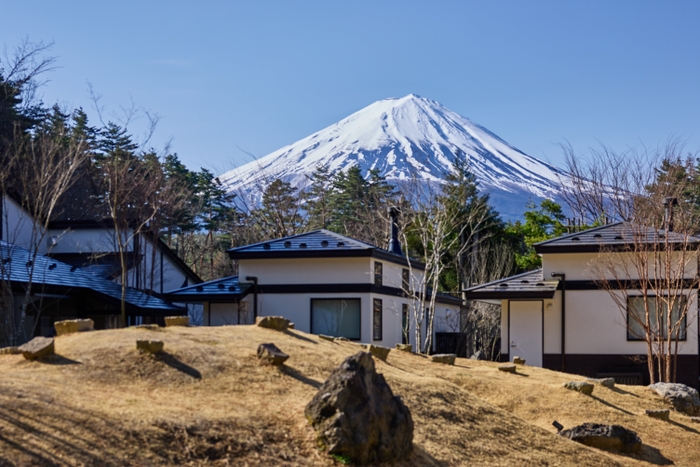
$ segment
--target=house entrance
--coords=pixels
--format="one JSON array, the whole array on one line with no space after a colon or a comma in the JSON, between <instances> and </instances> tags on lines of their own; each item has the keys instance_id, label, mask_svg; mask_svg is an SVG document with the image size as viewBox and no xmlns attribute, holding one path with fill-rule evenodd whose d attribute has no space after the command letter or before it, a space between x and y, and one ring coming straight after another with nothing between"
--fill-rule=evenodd
<instances>
[{"instance_id":1,"label":"house entrance","mask_svg":"<svg viewBox=\"0 0 700 467\"><path fill-rule=\"evenodd\" d=\"M543 363L543 301L509 301L509 331L510 347L509 354L511 361L514 355L525 359L528 365L542 367Z\"/></svg>"}]
</instances>

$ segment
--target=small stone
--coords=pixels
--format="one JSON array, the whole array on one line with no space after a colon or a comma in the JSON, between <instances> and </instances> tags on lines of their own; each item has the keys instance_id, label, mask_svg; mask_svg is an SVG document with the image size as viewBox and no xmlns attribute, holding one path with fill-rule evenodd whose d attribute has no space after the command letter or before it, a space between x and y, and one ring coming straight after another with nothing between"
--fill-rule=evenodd
<instances>
[{"instance_id":1,"label":"small stone","mask_svg":"<svg viewBox=\"0 0 700 467\"><path fill-rule=\"evenodd\" d=\"M320 339L332 342L334 342L334 337L321 334L317 336L320 338Z\"/></svg>"},{"instance_id":2,"label":"small stone","mask_svg":"<svg viewBox=\"0 0 700 467\"><path fill-rule=\"evenodd\" d=\"M516 365L514 364L504 364L498 366L498 370L502 372L511 373L516 373Z\"/></svg>"},{"instance_id":3,"label":"small stone","mask_svg":"<svg viewBox=\"0 0 700 467\"><path fill-rule=\"evenodd\" d=\"M431 355L430 357L430 361L436 363L440 363L450 365L454 365L456 357L456 355L454 354L437 354L435 355Z\"/></svg>"},{"instance_id":4,"label":"small stone","mask_svg":"<svg viewBox=\"0 0 700 467\"><path fill-rule=\"evenodd\" d=\"M76 319L72 320L68 320L58 321L54 323L54 327L56 332L56 336L59 336L74 333L94 330L94 321L91 319Z\"/></svg>"},{"instance_id":5,"label":"small stone","mask_svg":"<svg viewBox=\"0 0 700 467\"><path fill-rule=\"evenodd\" d=\"M694 423L700 423L700 417L694 416L693 417L689 417L690 421Z\"/></svg>"},{"instance_id":6,"label":"small stone","mask_svg":"<svg viewBox=\"0 0 700 467\"><path fill-rule=\"evenodd\" d=\"M485 360L487 359L485 354L482 350L478 350L468 359L475 360Z\"/></svg>"},{"instance_id":7,"label":"small stone","mask_svg":"<svg viewBox=\"0 0 700 467\"><path fill-rule=\"evenodd\" d=\"M587 382L600 385L604 387L610 388L614 388L615 386L615 379L611 377L607 378L587 378Z\"/></svg>"},{"instance_id":8,"label":"small stone","mask_svg":"<svg viewBox=\"0 0 700 467\"><path fill-rule=\"evenodd\" d=\"M516 356L514 356L513 359L513 364L520 365L525 365L526 361L526 360L520 357Z\"/></svg>"},{"instance_id":9,"label":"small stone","mask_svg":"<svg viewBox=\"0 0 700 467\"><path fill-rule=\"evenodd\" d=\"M162 341L156 340L136 340L136 347L140 352L144 352L154 354L161 352L163 350L164 344Z\"/></svg>"},{"instance_id":10,"label":"small stone","mask_svg":"<svg viewBox=\"0 0 700 467\"><path fill-rule=\"evenodd\" d=\"M137 329L149 330L154 331L159 329L159 325L157 324L143 324L141 325L131 326Z\"/></svg>"},{"instance_id":11,"label":"small stone","mask_svg":"<svg viewBox=\"0 0 700 467\"><path fill-rule=\"evenodd\" d=\"M12 346L8 347L0 348L0 355L11 355L20 354L19 348L16 346Z\"/></svg>"},{"instance_id":12,"label":"small stone","mask_svg":"<svg viewBox=\"0 0 700 467\"><path fill-rule=\"evenodd\" d=\"M668 409L653 410L647 409L645 412L648 417L652 418L661 419L659 420L669 421L670 410Z\"/></svg>"},{"instance_id":13,"label":"small stone","mask_svg":"<svg viewBox=\"0 0 700 467\"><path fill-rule=\"evenodd\" d=\"M288 325L288 329L293 329L291 330L295 329L295 323L291 322Z\"/></svg>"},{"instance_id":14,"label":"small stone","mask_svg":"<svg viewBox=\"0 0 700 467\"><path fill-rule=\"evenodd\" d=\"M563 387L567 389L579 392L586 395L591 395L594 389L594 385L590 383L586 382L569 382L563 384Z\"/></svg>"},{"instance_id":15,"label":"small stone","mask_svg":"<svg viewBox=\"0 0 700 467\"><path fill-rule=\"evenodd\" d=\"M42 337L35 337L30 341L17 348L22 354L25 359L30 360L35 360L55 353L54 338Z\"/></svg>"},{"instance_id":16,"label":"small stone","mask_svg":"<svg viewBox=\"0 0 700 467\"><path fill-rule=\"evenodd\" d=\"M654 391L672 405L676 411L683 413L690 416L695 416L700 415L700 393L695 389L683 384L675 383L656 383L649 386L649 389Z\"/></svg>"},{"instance_id":17,"label":"small stone","mask_svg":"<svg viewBox=\"0 0 700 467\"><path fill-rule=\"evenodd\" d=\"M285 361L289 359L289 355L280 350L274 343L263 343L258 346L257 355L259 360L262 362L277 366L282 365Z\"/></svg>"},{"instance_id":18,"label":"small stone","mask_svg":"<svg viewBox=\"0 0 700 467\"><path fill-rule=\"evenodd\" d=\"M411 344L396 344L396 349L401 351L408 352L412 352L413 350L413 348Z\"/></svg>"},{"instance_id":19,"label":"small stone","mask_svg":"<svg viewBox=\"0 0 700 467\"><path fill-rule=\"evenodd\" d=\"M385 361L389 354L391 349L386 347L373 345L371 344L366 344L365 347L367 351L380 360Z\"/></svg>"},{"instance_id":20,"label":"small stone","mask_svg":"<svg viewBox=\"0 0 700 467\"><path fill-rule=\"evenodd\" d=\"M335 337L334 340L334 342L348 342L349 340L348 338L344 337Z\"/></svg>"},{"instance_id":21,"label":"small stone","mask_svg":"<svg viewBox=\"0 0 700 467\"><path fill-rule=\"evenodd\" d=\"M289 329L289 325L290 321L284 317L278 316L260 316L256 318L256 325L264 328L282 331Z\"/></svg>"},{"instance_id":22,"label":"small stone","mask_svg":"<svg viewBox=\"0 0 700 467\"><path fill-rule=\"evenodd\" d=\"M189 327L190 323L188 316L174 316L172 317L165 317L164 319L166 327L181 326Z\"/></svg>"},{"instance_id":23,"label":"small stone","mask_svg":"<svg viewBox=\"0 0 700 467\"><path fill-rule=\"evenodd\" d=\"M585 445L601 449L628 452L638 452L642 446L642 442L635 432L618 425L606 425L594 423L586 423L566 430L558 431L560 435Z\"/></svg>"}]
</instances>

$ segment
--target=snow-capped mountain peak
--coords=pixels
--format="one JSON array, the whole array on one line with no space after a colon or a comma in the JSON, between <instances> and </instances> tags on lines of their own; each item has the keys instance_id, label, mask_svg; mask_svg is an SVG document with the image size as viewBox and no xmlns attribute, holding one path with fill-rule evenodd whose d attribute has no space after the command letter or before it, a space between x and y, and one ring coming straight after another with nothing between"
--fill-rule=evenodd
<instances>
[{"instance_id":1,"label":"snow-capped mountain peak","mask_svg":"<svg viewBox=\"0 0 700 467\"><path fill-rule=\"evenodd\" d=\"M559 189L559 178L565 174L555 167L525 154L485 128L433 101L413 94L400 98L390 98L375 102L334 124L292 144L222 175L221 179L234 190L265 186L267 181L277 178L299 185L320 165L328 165L331 171L346 170L355 165L359 165L364 174L375 168L391 182L414 177L431 182L441 181L450 169L455 155L460 151L469 158L472 170L483 188L495 195L498 210L498 199L512 195L522 199L523 194L536 198L556 196Z\"/></svg>"}]
</instances>

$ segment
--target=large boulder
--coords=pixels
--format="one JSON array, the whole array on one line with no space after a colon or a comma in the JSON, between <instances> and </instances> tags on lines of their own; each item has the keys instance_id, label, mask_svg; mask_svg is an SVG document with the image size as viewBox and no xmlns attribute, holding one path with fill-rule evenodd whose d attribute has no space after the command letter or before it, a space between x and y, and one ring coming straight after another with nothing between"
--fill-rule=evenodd
<instances>
[{"instance_id":1,"label":"large boulder","mask_svg":"<svg viewBox=\"0 0 700 467\"><path fill-rule=\"evenodd\" d=\"M54 327L56 332L56 336L74 333L94 330L94 321L91 319L74 319L72 320L68 320L58 321L54 323Z\"/></svg>"},{"instance_id":2,"label":"large boulder","mask_svg":"<svg viewBox=\"0 0 700 467\"><path fill-rule=\"evenodd\" d=\"M373 464L396 461L407 457L412 451L413 434L414 424L409 410L398 396L394 396L390 388L381 374L376 373L374 360L369 352L360 352L343 360L342 364L334 370L305 409L305 415L316 431L319 443L331 454L339 455L359 464Z\"/></svg>"},{"instance_id":3,"label":"large boulder","mask_svg":"<svg viewBox=\"0 0 700 467\"><path fill-rule=\"evenodd\" d=\"M256 325L260 327L281 331L285 331L289 328L290 322L289 320L283 317L279 316L266 316L262 317L256 317Z\"/></svg>"},{"instance_id":4,"label":"large boulder","mask_svg":"<svg viewBox=\"0 0 700 467\"><path fill-rule=\"evenodd\" d=\"M676 411L692 416L700 415L700 395L697 390L683 384L675 383L654 383L648 387L662 397L673 406Z\"/></svg>"},{"instance_id":5,"label":"large boulder","mask_svg":"<svg viewBox=\"0 0 700 467\"><path fill-rule=\"evenodd\" d=\"M588 446L606 450L615 450L625 452L638 452L642 446L642 442L635 432L618 425L606 425L594 423L584 423L584 424L565 430L560 431L559 435L563 436Z\"/></svg>"},{"instance_id":6,"label":"large boulder","mask_svg":"<svg viewBox=\"0 0 700 467\"><path fill-rule=\"evenodd\" d=\"M36 360L51 355L55 353L54 340L53 338L43 337L35 337L30 341L17 348L22 354L25 359L30 360Z\"/></svg>"},{"instance_id":7,"label":"large boulder","mask_svg":"<svg viewBox=\"0 0 700 467\"><path fill-rule=\"evenodd\" d=\"M259 361L276 366L281 365L290 357L278 348L274 343L263 343L258 346L257 355Z\"/></svg>"}]
</instances>

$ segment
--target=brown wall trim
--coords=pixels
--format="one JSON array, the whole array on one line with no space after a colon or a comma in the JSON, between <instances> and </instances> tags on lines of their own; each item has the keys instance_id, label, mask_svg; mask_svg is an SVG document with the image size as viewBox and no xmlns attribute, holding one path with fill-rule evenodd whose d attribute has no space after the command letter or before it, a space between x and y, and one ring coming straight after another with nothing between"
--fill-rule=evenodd
<instances>
[{"instance_id":1,"label":"brown wall trim","mask_svg":"<svg viewBox=\"0 0 700 467\"><path fill-rule=\"evenodd\" d=\"M576 374L594 378L599 373L641 373L645 386L649 384L649 378L645 355L586 354L566 354L567 373ZM699 385L700 367L700 355L678 355L677 382L697 389ZM557 352L556 354L543 354L543 368L559 371L562 356Z\"/></svg>"},{"instance_id":2,"label":"brown wall trim","mask_svg":"<svg viewBox=\"0 0 700 467\"><path fill-rule=\"evenodd\" d=\"M339 284L259 284L259 293L264 294L285 294L308 293L373 293L391 296L402 297L406 296L405 292L400 288L385 286L379 286L369 283L341 283ZM461 299L447 296L438 295L436 299L438 303L461 305Z\"/></svg>"}]
</instances>

